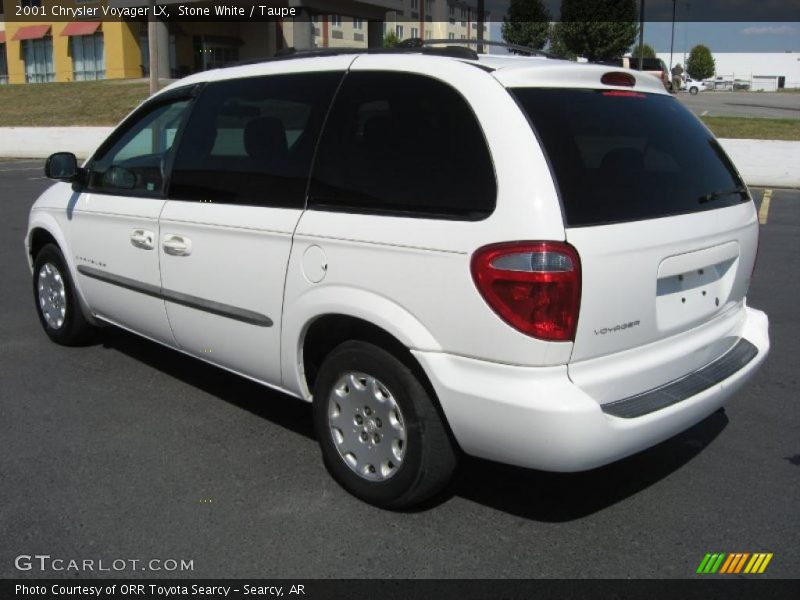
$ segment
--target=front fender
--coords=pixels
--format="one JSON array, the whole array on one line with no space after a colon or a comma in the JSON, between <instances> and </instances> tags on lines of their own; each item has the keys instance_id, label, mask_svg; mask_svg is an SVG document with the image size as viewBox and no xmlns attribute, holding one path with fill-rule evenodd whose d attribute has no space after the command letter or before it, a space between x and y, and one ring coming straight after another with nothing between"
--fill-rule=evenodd
<instances>
[{"instance_id":1,"label":"front fender","mask_svg":"<svg viewBox=\"0 0 800 600\"><path fill-rule=\"evenodd\" d=\"M66 214L63 209L53 210L34 206L30 214L28 228L24 242L29 268L33 276L33 259L30 250L33 232L38 229L46 231L55 241L59 247L67 264L68 269L84 315L90 323L96 323L85 297L77 282L77 271L73 256L67 241L65 233L59 218L66 219Z\"/></svg>"},{"instance_id":2,"label":"front fender","mask_svg":"<svg viewBox=\"0 0 800 600\"><path fill-rule=\"evenodd\" d=\"M302 347L306 332L315 319L328 315L342 315L361 319L384 330L410 349L433 352L441 351L440 345L425 326L413 315L390 299L365 290L343 286L322 286L309 289L286 305L282 323L281 345L283 386L309 401L312 397L307 387L303 370Z\"/></svg>"}]
</instances>

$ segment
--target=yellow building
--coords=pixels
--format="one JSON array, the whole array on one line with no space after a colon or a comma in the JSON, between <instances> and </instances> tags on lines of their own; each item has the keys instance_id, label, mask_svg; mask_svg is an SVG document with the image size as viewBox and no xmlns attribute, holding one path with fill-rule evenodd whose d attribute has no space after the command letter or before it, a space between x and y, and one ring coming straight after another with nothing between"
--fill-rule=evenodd
<instances>
[{"instance_id":1,"label":"yellow building","mask_svg":"<svg viewBox=\"0 0 800 600\"><path fill-rule=\"evenodd\" d=\"M148 75L148 24L146 19L118 21L95 18L60 22L41 16L41 9L51 16L54 8L94 7L101 12L104 5L147 6L149 0L0 0L0 83L26 83L63 82L96 79L140 78ZM300 49L329 44L341 33L335 32L321 44L319 38L315 39L315 15L319 15L329 0L290 0L301 11L298 17L276 21L178 22L156 21L156 42L158 49L158 75L162 78L181 77L193 72L222 66L241 61L262 59L274 55L276 51L291 46ZM365 45L381 45L386 12L402 7L402 0L337 0L336 7L361 29L348 36L351 40L356 36ZM24 23L15 15L19 4L28 8ZM183 0L213 7L213 0ZM169 5L176 0L158 0Z\"/></svg>"}]
</instances>

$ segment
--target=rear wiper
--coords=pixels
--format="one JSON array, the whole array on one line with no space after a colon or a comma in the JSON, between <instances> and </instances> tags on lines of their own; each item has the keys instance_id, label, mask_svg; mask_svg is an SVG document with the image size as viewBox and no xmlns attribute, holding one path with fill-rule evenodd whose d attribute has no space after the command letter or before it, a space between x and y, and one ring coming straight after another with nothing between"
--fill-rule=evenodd
<instances>
[{"instance_id":1,"label":"rear wiper","mask_svg":"<svg viewBox=\"0 0 800 600\"><path fill-rule=\"evenodd\" d=\"M740 186L732 189L716 191L697 198L699 203L707 203L718 199L724 197L736 194L747 198L747 188L743 186Z\"/></svg>"}]
</instances>

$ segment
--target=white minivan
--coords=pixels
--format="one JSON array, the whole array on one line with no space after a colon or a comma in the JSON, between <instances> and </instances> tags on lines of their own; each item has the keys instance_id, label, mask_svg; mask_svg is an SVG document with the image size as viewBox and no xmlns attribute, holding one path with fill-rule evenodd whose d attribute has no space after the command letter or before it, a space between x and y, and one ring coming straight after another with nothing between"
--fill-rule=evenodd
<instances>
[{"instance_id":1,"label":"white minivan","mask_svg":"<svg viewBox=\"0 0 800 600\"><path fill-rule=\"evenodd\" d=\"M45 172L58 181L34 203L25 240L38 312L45 333L58 344L84 343L98 324L112 324L311 403L317 435L328 471L349 491L368 502L393 509L417 505L444 488L462 453L525 467L565 472L591 469L643 450L686 429L714 412L756 372L769 350L767 316L745 304L759 244L756 207L740 176L712 134L653 77L630 70L534 57L480 56L464 48L381 51L328 50L200 73L174 83L134 110L81 168L68 152L51 155Z\"/></svg>"}]
</instances>

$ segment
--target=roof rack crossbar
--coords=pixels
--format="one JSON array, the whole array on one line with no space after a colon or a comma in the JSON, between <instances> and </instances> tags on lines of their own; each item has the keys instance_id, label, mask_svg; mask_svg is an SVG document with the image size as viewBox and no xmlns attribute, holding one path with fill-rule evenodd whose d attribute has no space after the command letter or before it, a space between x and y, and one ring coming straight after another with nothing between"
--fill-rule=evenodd
<instances>
[{"instance_id":1,"label":"roof rack crossbar","mask_svg":"<svg viewBox=\"0 0 800 600\"><path fill-rule=\"evenodd\" d=\"M290 48L281 49L272 57L268 58L239 61L229 66L240 66L256 64L267 62L305 58L326 57L355 54L402 54L415 53L471 60L478 60L478 55L474 50L460 46L451 46L443 48L416 46L399 46L390 48L364 48L352 47L320 48L301 50Z\"/></svg>"},{"instance_id":2,"label":"roof rack crossbar","mask_svg":"<svg viewBox=\"0 0 800 600\"><path fill-rule=\"evenodd\" d=\"M505 48L512 51L532 56L539 56L557 59L562 57L558 55L526 46L521 45L489 40L467 39L431 39L412 38L401 41L398 47L412 49L441 44L448 44L450 49L465 45L479 45Z\"/></svg>"}]
</instances>

